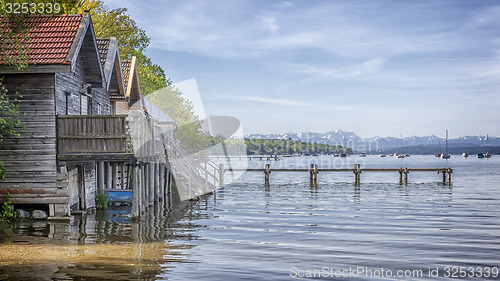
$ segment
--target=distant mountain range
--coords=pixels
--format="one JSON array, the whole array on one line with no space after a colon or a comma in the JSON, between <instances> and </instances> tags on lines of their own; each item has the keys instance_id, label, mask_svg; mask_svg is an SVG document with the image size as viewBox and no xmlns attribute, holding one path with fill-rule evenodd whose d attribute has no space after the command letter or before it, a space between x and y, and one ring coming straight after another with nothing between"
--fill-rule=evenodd
<instances>
[{"instance_id":1,"label":"distant mountain range","mask_svg":"<svg viewBox=\"0 0 500 281\"><path fill-rule=\"evenodd\" d=\"M433 153L438 150L440 145L444 152L445 146L445 138L435 136L435 135L422 137L416 136L402 138L392 137L375 137L363 139L353 132L337 130L323 133L314 133L310 132L275 134L251 134L246 136L246 138L261 139L288 139L328 144L346 146L352 148L356 151L376 152L379 151L391 152L403 147L407 149L412 148L413 153ZM448 146L450 150L457 150L461 151L465 149L465 143L472 150L486 146L486 136L467 136L448 140ZM500 146L500 138L489 136L488 141L490 147Z\"/></svg>"}]
</instances>

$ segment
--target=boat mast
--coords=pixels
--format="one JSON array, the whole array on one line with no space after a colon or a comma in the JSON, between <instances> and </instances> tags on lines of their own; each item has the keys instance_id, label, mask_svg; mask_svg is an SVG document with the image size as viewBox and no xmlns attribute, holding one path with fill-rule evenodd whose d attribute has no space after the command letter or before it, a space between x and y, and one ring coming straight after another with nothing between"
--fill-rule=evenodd
<instances>
[{"instance_id":1,"label":"boat mast","mask_svg":"<svg viewBox=\"0 0 500 281\"><path fill-rule=\"evenodd\" d=\"M448 130L446 130L446 145L445 152L447 156L448 154Z\"/></svg>"}]
</instances>

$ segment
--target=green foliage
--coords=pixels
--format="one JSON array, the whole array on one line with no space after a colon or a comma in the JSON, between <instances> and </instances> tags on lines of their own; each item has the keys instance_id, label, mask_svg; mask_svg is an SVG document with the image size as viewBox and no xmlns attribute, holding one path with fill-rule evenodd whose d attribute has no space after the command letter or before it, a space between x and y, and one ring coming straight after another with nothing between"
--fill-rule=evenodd
<instances>
[{"instance_id":1,"label":"green foliage","mask_svg":"<svg viewBox=\"0 0 500 281\"><path fill-rule=\"evenodd\" d=\"M2 79L0 79L0 143L7 137L19 137L19 132L15 131L21 124L20 118L23 114L19 111L20 101L22 97L19 93L15 93L13 98L9 98L8 94L8 90L4 87L2 83Z\"/></svg>"},{"instance_id":2,"label":"green foliage","mask_svg":"<svg viewBox=\"0 0 500 281\"><path fill-rule=\"evenodd\" d=\"M6 171L2 162L0 162L0 179L4 179L5 177L5 173Z\"/></svg>"},{"instance_id":3,"label":"green foliage","mask_svg":"<svg viewBox=\"0 0 500 281\"><path fill-rule=\"evenodd\" d=\"M21 14L4 14L5 10L2 10L2 14L0 14L0 26L4 27L0 29L0 42L2 42L2 52L0 52L0 63L4 65L9 65L17 67L20 71L28 66L29 56L31 52L29 45L30 38L28 36L29 28L25 23L25 15Z\"/></svg>"},{"instance_id":4,"label":"green foliage","mask_svg":"<svg viewBox=\"0 0 500 281\"><path fill-rule=\"evenodd\" d=\"M20 104L20 100L22 97L19 93L15 93L13 99L9 98L8 94L8 90L4 87L2 83L2 79L0 79L0 144L7 137L19 137L19 129L22 125L20 118L22 115L19 109ZM5 170L4 166L2 162L0 162L0 180L5 178Z\"/></svg>"},{"instance_id":5,"label":"green foliage","mask_svg":"<svg viewBox=\"0 0 500 281\"><path fill-rule=\"evenodd\" d=\"M319 143L312 143L304 141L297 141L289 139L288 140L276 139L245 139L246 151L247 155L256 154L268 155L273 154L301 154L305 153L316 154L347 153L352 153L352 148L345 148L341 146L331 145Z\"/></svg>"},{"instance_id":6,"label":"green foliage","mask_svg":"<svg viewBox=\"0 0 500 281\"><path fill-rule=\"evenodd\" d=\"M118 40L120 55L122 60L131 59L132 56L136 56L141 94L146 95L171 84L171 80L167 79L163 69L158 65L154 64L151 59L144 55L145 48L150 44L150 39L147 35L127 13L127 8L121 8L109 10L102 0L94 0L90 1L86 1L83 5L72 10L71 13L82 13L88 10L91 15L96 37L103 38L116 37Z\"/></svg>"},{"instance_id":7,"label":"green foliage","mask_svg":"<svg viewBox=\"0 0 500 281\"><path fill-rule=\"evenodd\" d=\"M5 195L4 201L3 203L0 210L0 222L6 222L11 221L16 218L16 214L14 212L12 208L12 203L10 199L10 194L8 193L6 194Z\"/></svg>"},{"instance_id":8,"label":"green foliage","mask_svg":"<svg viewBox=\"0 0 500 281\"><path fill-rule=\"evenodd\" d=\"M107 209L108 203L109 203L109 199L107 193L101 188L99 188L97 193L96 196L96 205L97 209Z\"/></svg>"}]
</instances>

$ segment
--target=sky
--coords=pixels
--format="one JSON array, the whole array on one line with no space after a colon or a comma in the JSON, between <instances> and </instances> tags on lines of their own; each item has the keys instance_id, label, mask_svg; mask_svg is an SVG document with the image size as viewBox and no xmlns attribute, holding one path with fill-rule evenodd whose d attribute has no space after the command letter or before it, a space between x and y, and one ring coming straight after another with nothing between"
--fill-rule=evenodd
<instances>
[{"instance_id":1,"label":"sky","mask_svg":"<svg viewBox=\"0 0 500 281\"><path fill-rule=\"evenodd\" d=\"M240 119L244 133L326 132L336 130L353 131L361 137L431 135L443 136L448 128L450 137L469 135L500 135L500 2L495 0L445 1L368 1L312 0L294 1L232 0L198 0L168 1L104 0L109 8L125 7L152 40L145 54L162 67L174 83L195 79L207 115L233 116Z\"/></svg>"}]
</instances>

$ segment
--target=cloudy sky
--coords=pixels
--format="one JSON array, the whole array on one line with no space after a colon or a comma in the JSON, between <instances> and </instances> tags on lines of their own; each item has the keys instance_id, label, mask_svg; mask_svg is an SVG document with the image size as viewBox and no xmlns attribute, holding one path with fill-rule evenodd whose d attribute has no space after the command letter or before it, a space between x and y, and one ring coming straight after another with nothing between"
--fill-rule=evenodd
<instances>
[{"instance_id":1,"label":"cloudy sky","mask_svg":"<svg viewBox=\"0 0 500 281\"><path fill-rule=\"evenodd\" d=\"M230 0L137 1L133 0L104 0L110 8L127 7L130 14L151 38L151 44L146 54L163 67L174 83L195 77L206 110L209 115L229 115L240 119L245 133L324 132L338 129L353 131L362 137L383 136L444 135L445 129L449 129L451 138L466 135L500 135L500 2L495 0L445 1L368 1L312 0L294 1Z\"/></svg>"}]
</instances>

